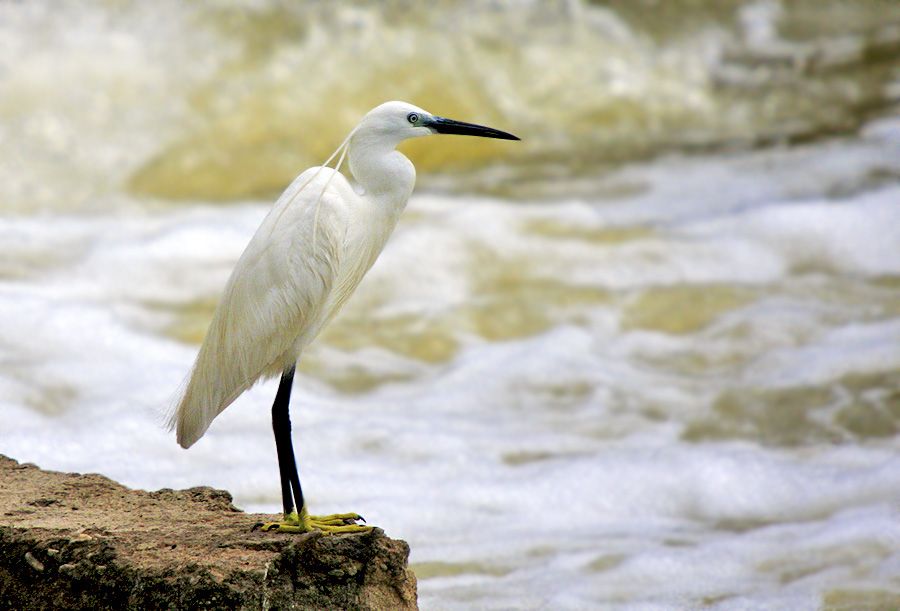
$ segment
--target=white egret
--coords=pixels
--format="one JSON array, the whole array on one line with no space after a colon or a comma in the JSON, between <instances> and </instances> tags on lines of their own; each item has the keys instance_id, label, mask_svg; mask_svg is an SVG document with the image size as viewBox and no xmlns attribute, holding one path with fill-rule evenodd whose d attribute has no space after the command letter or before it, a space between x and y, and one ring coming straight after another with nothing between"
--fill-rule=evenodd
<instances>
[{"instance_id":1,"label":"white egret","mask_svg":"<svg viewBox=\"0 0 900 611\"><path fill-rule=\"evenodd\" d=\"M259 379L282 375L271 412L281 480L284 521L265 524L262 529L286 532L305 532L313 529L333 533L367 531L370 527L355 523L362 519L356 513L310 516L305 504L292 447L289 402L296 363L304 350L341 308L381 252L413 190L416 170L410 160L394 148L405 139L434 134L455 134L517 140L516 136L499 130L435 116L411 104L393 100L370 110L325 164L302 172L288 187L265 218L235 266L219 302L183 394L170 419L170 427L176 429L178 444L187 449L203 435L215 417ZM339 171L345 157L360 189L359 194ZM339 155L334 169L327 165Z\"/></svg>"}]
</instances>

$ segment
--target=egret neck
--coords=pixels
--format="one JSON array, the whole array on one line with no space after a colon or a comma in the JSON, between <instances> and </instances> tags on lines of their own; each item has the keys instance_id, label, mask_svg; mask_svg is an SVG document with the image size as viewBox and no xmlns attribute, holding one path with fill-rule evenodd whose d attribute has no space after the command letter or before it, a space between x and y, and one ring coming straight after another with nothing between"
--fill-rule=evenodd
<instances>
[{"instance_id":1,"label":"egret neck","mask_svg":"<svg viewBox=\"0 0 900 611\"><path fill-rule=\"evenodd\" d=\"M399 216L412 193L416 177L416 172L413 164L406 156L396 150L396 146L405 139L395 133L370 127L364 121L350 140L348 156L350 171L357 182L364 190L366 197L376 200L374 203L393 208L392 213Z\"/></svg>"}]
</instances>

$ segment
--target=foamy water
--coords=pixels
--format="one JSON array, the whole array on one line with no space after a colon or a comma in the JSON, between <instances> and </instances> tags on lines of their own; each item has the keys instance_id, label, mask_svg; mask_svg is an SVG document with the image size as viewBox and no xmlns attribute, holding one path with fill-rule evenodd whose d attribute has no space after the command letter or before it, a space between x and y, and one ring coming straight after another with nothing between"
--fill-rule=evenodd
<instances>
[{"instance_id":1,"label":"foamy water","mask_svg":"<svg viewBox=\"0 0 900 611\"><path fill-rule=\"evenodd\" d=\"M538 130L523 159L486 155L487 173L425 176L386 250L346 309L303 358L294 391L295 441L303 483L313 512L358 511L393 536L409 540L423 608L670 609L888 609L900 604L900 244L900 121L887 115L860 119L861 130L800 145L688 154L673 151L646 161L585 167L533 182L544 200L503 199L483 193L520 193L509 177L523 174L555 140ZM273 197L247 198L224 205L200 183L181 182L178 201L163 188L185 158L203 148L202 129L179 138L191 105L183 96L157 113L158 91L183 92L229 63L228 49L198 65L161 69L153 58L174 58L217 34L183 35L202 11L161 4L160 13L92 13L58 45L78 50L54 68L54 55L30 55L27 71L0 64L7 75L0 134L16 146L16 167L3 169L0 280L0 452L53 469L102 473L132 486L150 489L207 485L229 489L244 510L278 512L281 503L269 412L276 382L255 386L223 414L196 446L183 452L161 423L191 364L222 286ZM5 42L19 57L31 48L27 33L67 26L69 11L7 5L0 8ZM747 52L777 48L777 25L796 16L778 3L750 3L739 11ZM661 51L636 34L628 10L589 13L627 64ZM304 55L283 40L254 70L239 62L228 69L255 74L261 100L292 81L277 66L303 65ZM493 123L516 132L517 121L535 126L540 89L520 80L515 89L526 102L503 100ZM123 88L91 114L65 102L53 70L103 91ZM669 92L681 114L696 101L659 65L617 85ZM678 67L702 57L686 50L722 39L715 27L699 42L656 43ZM225 158L253 155L256 133L226 130ZM341 12L343 27L380 28L384 17L358 8ZM465 153L437 137L427 169ZM555 143L574 159L590 147L576 135L561 133ZM433 111L466 119L478 95ZM267 32L271 22L233 23L226 14L218 27ZM534 63L555 46L546 29L530 51ZM411 45L430 27L419 23L394 33ZM71 166L58 160L79 133L83 147ZM136 104L136 115L105 130L118 107ZM714 120L702 129L728 143L734 134ZM179 43L168 48L147 34L158 25ZM238 194L257 188L237 177L228 189ZM111 67L100 61L112 45L119 50ZM319 110L298 103L301 113L318 122ZM459 195L434 188L458 180ZM458 35L473 36L478 24L467 24ZM663 130L639 137L662 143ZM233 121L254 113L238 105ZM211 112L226 114L224 95Z\"/></svg>"}]
</instances>

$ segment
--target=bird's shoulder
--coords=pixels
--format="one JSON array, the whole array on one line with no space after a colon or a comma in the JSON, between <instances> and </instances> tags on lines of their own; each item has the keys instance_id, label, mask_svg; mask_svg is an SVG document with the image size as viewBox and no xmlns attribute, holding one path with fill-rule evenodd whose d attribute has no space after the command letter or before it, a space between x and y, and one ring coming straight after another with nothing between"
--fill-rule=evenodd
<instances>
[{"instance_id":1,"label":"bird's shoulder","mask_svg":"<svg viewBox=\"0 0 900 611\"><path fill-rule=\"evenodd\" d=\"M251 239L236 266L231 279L231 284L253 283L259 280L272 286L295 285L298 274L315 276L328 281L336 274L334 267L340 257L336 254L345 240L347 229L353 225L359 198L343 175L329 167L314 167L303 172L291 183L266 216Z\"/></svg>"},{"instance_id":2,"label":"bird's shoulder","mask_svg":"<svg viewBox=\"0 0 900 611\"><path fill-rule=\"evenodd\" d=\"M293 208L298 209L313 203L318 203L320 197L350 202L355 201L359 197L343 173L330 167L324 166L316 166L305 170L293 180L276 202L275 207L277 208L282 205L289 205Z\"/></svg>"},{"instance_id":3,"label":"bird's shoulder","mask_svg":"<svg viewBox=\"0 0 900 611\"><path fill-rule=\"evenodd\" d=\"M358 203L359 197L345 177L340 173L329 167L313 167L298 175L277 200L262 222L248 247L251 252L257 250L268 250L278 245L310 238L313 232L320 229L328 231L329 227L350 215Z\"/></svg>"}]
</instances>

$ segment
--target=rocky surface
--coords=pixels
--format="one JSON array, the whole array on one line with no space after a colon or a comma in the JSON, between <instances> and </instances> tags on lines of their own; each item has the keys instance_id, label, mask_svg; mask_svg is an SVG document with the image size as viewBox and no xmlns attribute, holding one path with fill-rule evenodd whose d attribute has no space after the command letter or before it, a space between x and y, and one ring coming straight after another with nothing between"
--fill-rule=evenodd
<instances>
[{"instance_id":1,"label":"rocky surface","mask_svg":"<svg viewBox=\"0 0 900 611\"><path fill-rule=\"evenodd\" d=\"M149 492L129 489L105 477L45 471L0 455L0 600L4 608L29 609L416 609L416 580L407 566L409 548L405 542L387 538L379 528L368 534L341 535L264 533L253 526L278 516L244 513L234 507L229 492L207 488Z\"/></svg>"}]
</instances>

